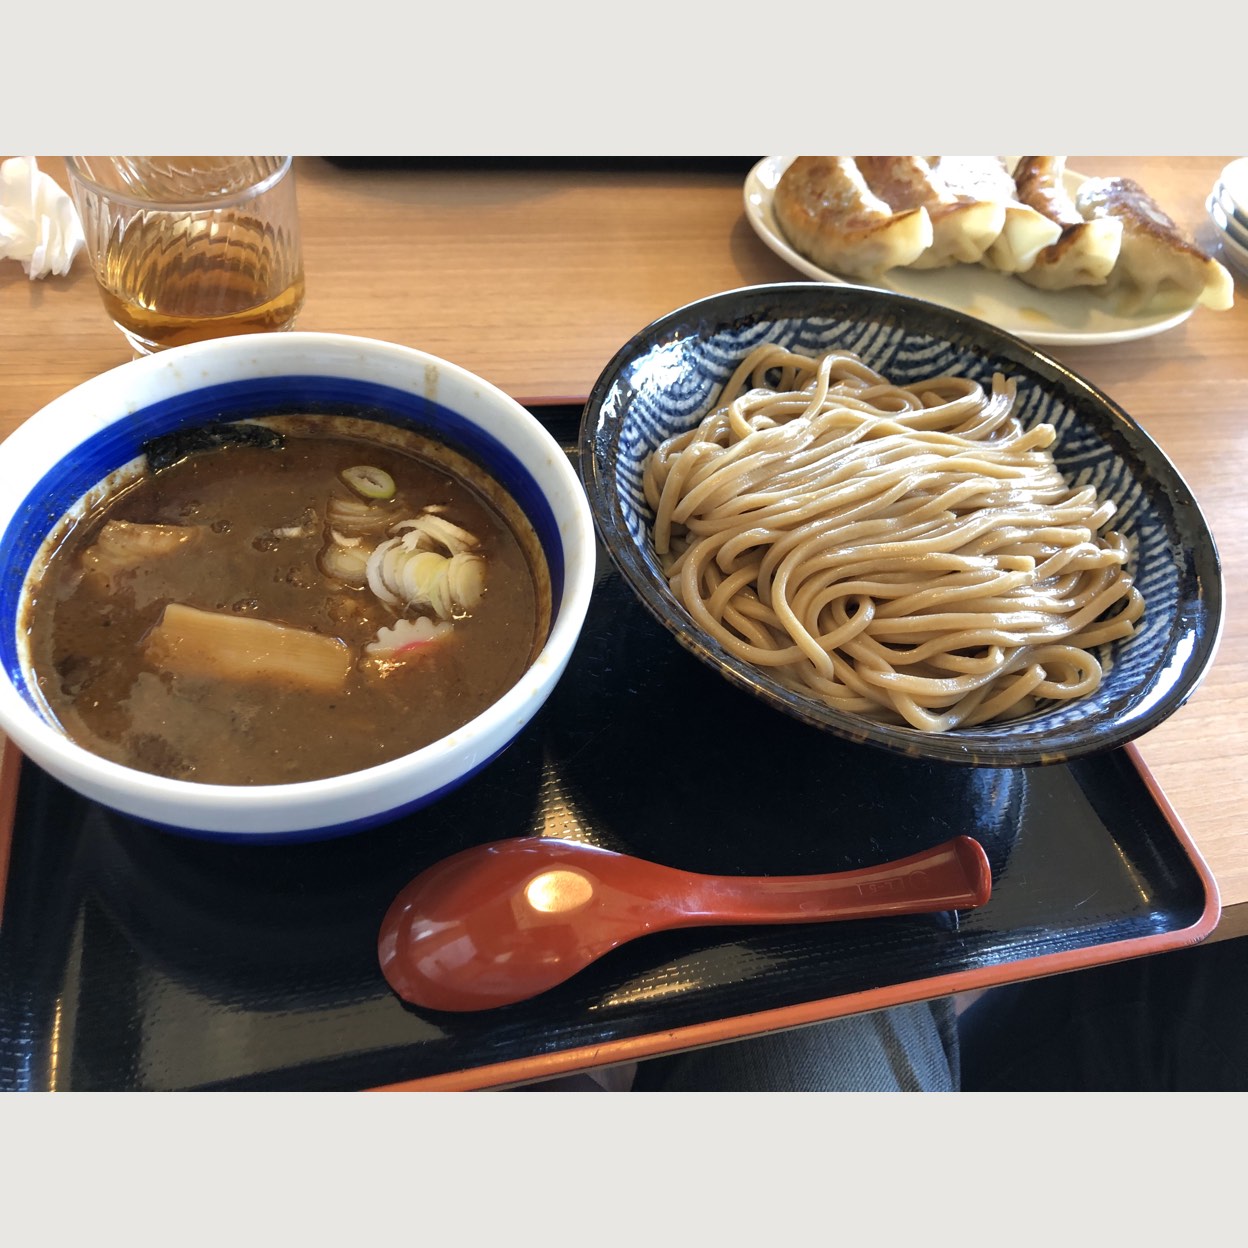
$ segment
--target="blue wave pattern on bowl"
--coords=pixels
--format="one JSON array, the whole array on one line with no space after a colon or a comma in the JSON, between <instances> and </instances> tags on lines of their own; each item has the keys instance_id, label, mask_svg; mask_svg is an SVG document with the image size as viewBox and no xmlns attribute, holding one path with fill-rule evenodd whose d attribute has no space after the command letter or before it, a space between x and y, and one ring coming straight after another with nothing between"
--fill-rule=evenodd
<instances>
[{"instance_id":1,"label":"blue wave pattern on bowl","mask_svg":"<svg viewBox=\"0 0 1248 1248\"><path fill-rule=\"evenodd\" d=\"M155 403L95 435L34 487L0 541L0 618L17 619L27 566L62 516L103 479L141 455L144 442L157 435L223 420L233 421L282 413L318 413L350 415L429 433L484 466L511 495L531 521L549 565L555 613L563 594L564 570L563 546L557 522L539 488L513 453L499 441L446 406L397 388L345 378L288 375L215 385ZM41 705L27 686L15 634L0 635L0 660L27 702L42 713Z\"/></svg>"},{"instance_id":2,"label":"blue wave pattern on bowl","mask_svg":"<svg viewBox=\"0 0 1248 1248\"><path fill-rule=\"evenodd\" d=\"M608 385L609 368L586 411L581 453L597 458L601 489L616 495L604 504L587 481L600 522L621 527L613 554L621 555L625 532L634 548L618 561L646 603L688 648L782 709L845 735L899 750L973 762L1010 765L1056 760L1097 747L1086 739L1090 721L1104 721L1106 747L1129 739L1182 702L1211 658L1220 623L1221 587L1216 552L1186 488L1175 474L1163 489L1153 472L1170 466L1142 433L1104 398L1021 342L969 319L902 298L840 292L852 315L768 316L765 292L776 287L735 292L739 297L758 295L764 311L732 320L720 308L721 326L708 309L701 324L691 308L660 321L617 357L618 372ZM814 357L833 347L852 351L894 383L907 384L947 374L972 377L988 388L996 371L1018 381L1016 413L1025 425L1050 422L1058 435L1051 451L1068 481L1113 499L1118 510L1109 524L1132 543L1136 583L1145 598L1145 616L1134 638L1100 650L1106 676L1097 694L1017 720L938 735L902 727L874 728L838 712L813 710L805 699L730 657L710 639L683 634L667 613L688 619L667 589L648 532L653 518L641 489L644 461L663 439L691 428L717 406L719 394L740 360L765 341ZM1184 508L1204 565L1202 570L1174 518ZM727 308L732 293L703 302ZM917 310L911 317L896 309L907 303Z\"/></svg>"}]
</instances>

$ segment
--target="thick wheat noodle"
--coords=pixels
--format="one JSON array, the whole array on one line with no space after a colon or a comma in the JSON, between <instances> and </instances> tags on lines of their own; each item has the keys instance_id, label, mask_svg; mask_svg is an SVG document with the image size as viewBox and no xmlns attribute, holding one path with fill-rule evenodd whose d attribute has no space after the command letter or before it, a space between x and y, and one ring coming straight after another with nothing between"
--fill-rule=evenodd
<instances>
[{"instance_id":1,"label":"thick wheat noodle","mask_svg":"<svg viewBox=\"0 0 1248 1248\"><path fill-rule=\"evenodd\" d=\"M645 462L642 488L654 514L653 543L673 591L696 622L737 658L768 670L777 681L840 709L935 732L1027 714L1043 703L1082 697L1098 688L1103 672L1093 648L1132 635L1145 607L1129 570L1130 552L1122 537L1106 528L1116 509L1091 487L1067 484L1052 458L1053 426L1024 427L1014 413L1015 383L996 374L990 392L970 379L942 375L907 387L895 386L850 352L829 352L816 360L768 344L751 352L730 377L718 408L696 427L663 442Z\"/></svg>"}]
</instances>

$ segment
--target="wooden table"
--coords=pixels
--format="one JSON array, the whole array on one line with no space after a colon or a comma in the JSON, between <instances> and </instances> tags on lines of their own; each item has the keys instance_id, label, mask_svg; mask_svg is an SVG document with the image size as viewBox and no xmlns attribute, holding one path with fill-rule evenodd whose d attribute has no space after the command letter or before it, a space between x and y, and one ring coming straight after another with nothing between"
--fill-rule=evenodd
<instances>
[{"instance_id":1,"label":"wooden table","mask_svg":"<svg viewBox=\"0 0 1248 1248\"><path fill-rule=\"evenodd\" d=\"M426 350L478 373L521 400L583 400L604 363L627 338L655 318L691 300L733 287L802 278L756 238L743 213L742 176L734 171L437 168L343 168L316 157L297 161L308 295L298 328L373 336ZM1237 278L1237 306L1221 314L1200 309L1177 330L1113 346L1045 349L1108 393L1136 418L1169 455L1205 510L1223 558L1227 587L1226 622L1216 663L1189 704L1139 742L1144 759L1216 876L1224 912L1214 938L1248 934L1248 717L1241 719L1248 693L1248 496L1241 480L1248 465L1248 288ZM0 438L67 388L128 359L128 348L104 315L88 266L80 259L68 276L31 282L16 263L0 264ZM1132 175L1201 243L1217 245L1203 203L1227 157L1076 157L1070 163L1083 173ZM66 186L61 160L40 157L40 167Z\"/></svg>"}]
</instances>

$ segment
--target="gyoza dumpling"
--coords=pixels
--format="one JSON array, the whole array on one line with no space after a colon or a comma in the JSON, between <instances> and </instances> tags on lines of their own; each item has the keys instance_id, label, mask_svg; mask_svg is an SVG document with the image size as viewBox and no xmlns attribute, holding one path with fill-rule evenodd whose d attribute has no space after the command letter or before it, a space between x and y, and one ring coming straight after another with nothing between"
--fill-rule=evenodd
<instances>
[{"instance_id":1,"label":"gyoza dumpling","mask_svg":"<svg viewBox=\"0 0 1248 1248\"><path fill-rule=\"evenodd\" d=\"M1187 309L1197 304L1224 311L1233 305L1234 285L1230 272L1200 249L1135 181L1125 178L1098 178L1085 181L1076 192L1075 203L1082 216L1089 220L1115 219L1122 224L1122 242L1119 256L1108 282L1108 291L1124 314Z\"/></svg>"},{"instance_id":2,"label":"gyoza dumpling","mask_svg":"<svg viewBox=\"0 0 1248 1248\"><path fill-rule=\"evenodd\" d=\"M1008 273L1019 273L1031 267L1040 251L1058 241L1062 226L1018 200L1014 180L1010 171L999 156L965 157L942 156L931 158L934 173L943 180L951 193L963 197L999 203L1005 212L1002 230L985 251L980 263L986 267Z\"/></svg>"},{"instance_id":3,"label":"gyoza dumpling","mask_svg":"<svg viewBox=\"0 0 1248 1248\"><path fill-rule=\"evenodd\" d=\"M773 197L773 213L782 232L794 249L824 270L872 282L891 268L909 266L932 242L932 221L923 207L897 213L871 192L852 158L829 156L798 156L779 178Z\"/></svg>"},{"instance_id":4,"label":"gyoza dumpling","mask_svg":"<svg viewBox=\"0 0 1248 1248\"><path fill-rule=\"evenodd\" d=\"M1063 184L1064 157L1030 156L1019 159L1013 174L1017 196L1021 202L1034 208L1062 227L1058 240L1040 252L1030 267L1018 274L1020 279L1040 289L1052 291L1105 284L1117 261L1122 241L1122 223L1113 217L1084 220Z\"/></svg>"},{"instance_id":5,"label":"gyoza dumpling","mask_svg":"<svg viewBox=\"0 0 1248 1248\"><path fill-rule=\"evenodd\" d=\"M870 190L896 212L924 207L932 221L933 242L909 267L919 269L948 267L957 263L977 263L1000 234L1005 222L1005 208L998 201L954 194L933 171L927 160L917 156L859 156L854 159Z\"/></svg>"}]
</instances>

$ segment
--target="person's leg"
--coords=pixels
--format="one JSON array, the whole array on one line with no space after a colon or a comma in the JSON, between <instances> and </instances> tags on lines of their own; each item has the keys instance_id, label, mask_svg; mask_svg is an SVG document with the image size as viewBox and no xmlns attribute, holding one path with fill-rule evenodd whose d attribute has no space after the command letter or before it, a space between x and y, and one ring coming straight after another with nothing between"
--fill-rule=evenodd
<instances>
[{"instance_id":1,"label":"person's leg","mask_svg":"<svg viewBox=\"0 0 1248 1248\"><path fill-rule=\"evenodd\" d=\"M633 1083L633 1091L794 1091L957 1091L959 1086L958 1034L951 999L942 998L750 1038L641 1062Z\"/></svg>"},{"instance_id":2,"label":"person's leg","mask_svg":"<svg viewBox=\"0 0 1248 1248\"><path fill-rule=\"evenodd\" d=\"M1248 1091L1248 938L1238 938L990 990L960 1016L963 1091Z\"/></svg>"}]
</instances>

